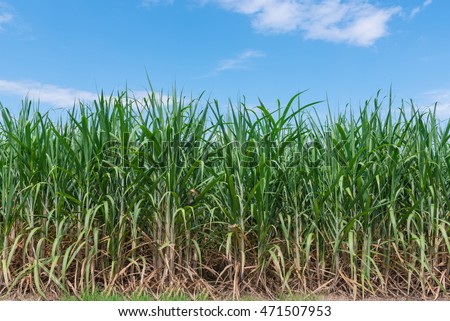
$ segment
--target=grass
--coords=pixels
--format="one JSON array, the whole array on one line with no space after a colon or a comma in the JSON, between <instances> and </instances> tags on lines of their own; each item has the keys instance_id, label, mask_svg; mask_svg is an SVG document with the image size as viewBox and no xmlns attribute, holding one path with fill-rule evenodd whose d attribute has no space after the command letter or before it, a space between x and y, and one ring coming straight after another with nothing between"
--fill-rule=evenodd
<instances>
[{"instance_id":1,"label":"grass","mask_svg":"<svg viewBox=\"0 0 450 321\"><path fill-rule=\"evenodd\" d=\"M157 300L162 301L192 301L190 300L200 301L207 300L208 298L207 294L200 294L195 297L191 297L187 294L179 291L168 291L156 296L152 294L142 293L135 292L128 295L124 294L110 293L102 292L98 290L94 290L96 291L81 293L78 297L74 296L68 296L62 297L62 300L69 301L74 301L78 300L85 301L153 301Z\"/></svg>"},{"instance_id":2,"label":"grass","mask_svg":"<svg viewBox=\"0 0 450 321\"><path fill-rule=\"evenodd\" d=\"M76 300L85 301L156 301L154 300L163 301L205 301L210 299L206 293L193 297L179 291L168 291L158 296L142 293L132 293L131 295L117 294L108 294L97 290L93 292L83 293L78 297L70 296L61 297L61 300L66 301L78 301ZM323 297L315 295L311 296L305 295L294 294L290 295L281 295L274 299L281 301L316 301L321 299ZM266 300L269 298L247 295L245 295L240 298L241 301L255 301Z\"/></svg>"},{"instance_id":3,"label":"grass","mask_svg":"<svg viewBox=\"0 0 450 321\"><path fill-rule=\"evenodd\" d=\"M79 104L58 120L42 113L26 101L17 117L1 106L0 140L0 295L27 294L70 296L123 293L182 293L191 299L202 295L209 299L238 298L256 294L274 298L292 293L341 292L358 299L373 295L432 298L448 297L450 265L450 194L450 124L439 122L433 110L424 112L412 105L394 107L391 99L374 98L361 107L358 112L318 118L313 110L316 103L302 104L300 93L272 113L262 102L253 110L242 103L231 105L225 114L217 101L185 98L175 92L168 98L153 92L139 102L125 92L116 97L101 96L91 105Z\"/></svg>"},{"instance_id":4,"label":"grass","mask_svg":"<svg viewBox=\"0 0 450 321\"><path fill-rule=\"evenodd\" d=\"M133 293L129 296L122 294L113 294L109 293L109 294L95 290L97 291L82 293L79 297L73 296L65 296L60 299L66 301L78 301L76 300L85 301L152 301L154 300L153 296L142 294Z\"/></svg>"}]
</instances>

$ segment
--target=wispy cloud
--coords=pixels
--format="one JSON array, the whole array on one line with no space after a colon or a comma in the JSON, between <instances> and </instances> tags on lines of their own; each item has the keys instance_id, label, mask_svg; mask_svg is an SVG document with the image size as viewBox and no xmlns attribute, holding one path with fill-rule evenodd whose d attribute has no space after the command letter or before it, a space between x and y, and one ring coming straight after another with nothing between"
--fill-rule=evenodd
<instances>
[{"instance_id":1,"label":"wispy cloud","mask_svg":"<svg viewBox=\"0 0 450 321\"><path fill-rule=\"evenodd\" d=\"M145 7L149 7L157 5L168 5L173 4L174 0L141 0L141 5Z\"/></svg>"},{"instance_id":2,"label":"wispy cloud","mask_svg":"<svg viewBox=\"0 0 450 321\"><path fill-rule=\"evenodd\" d=\"M2 92L17 96L25 97L26 96L33 100L38 100L41 102L47 103L59 107L71 107L78 101L92 101L97 98L97 93L70 88L65 88L50 84L45 84L33 81L22 81L0 80L0 92Z\"/></svg>"},{"instance_id":3,"label":"wispy cloud","mask_svg":"<svg viewBox=\"0 0 450 321\"><path fill-rule=\"evenodd\" d=\"M210 73L199 78L206 78L218 75L220 73L229 70L248 69L251 61L256 58L260 58L266 56L263 52L256 50L247 50L232 58L224 59L219 62L217 67Z\"/></svg>"},{"instance_id":4,"label":"wispy cloud","mask_svg":"<svg viewBox=\"0 0 450 321\"><path fill-rule=\"evenodd\" d=\"M438 89L434 90L431 90L423 94L424 99L425 103L429 105L430 107L437 103L436 110L437 115L442 119L446 119L450 118L450 89Z\"/></svg>"},{"instance_id":5,"label":"wispy cloud","mask_svg":"<svg viewBox=\"0 0 450 321\"><path fill-rule=\"evenodd\" d=\"M251 59L255 58L264 57L264 55L262 52L254 50L247 50L235 57L230 59L225 59L220 62L218 67L215 70L215 72L221 72L226 70L239 69L244 69L248 68L248 63Z\"/></svg>"},{"instance_id":6,"label":"wispy cloud","mask_svg":"<svg viewBox=\"0 0 450 321\"><path fill-rule=\"evenodd\" d=\"M416 6L418 7L413 8L409 16L411 18L415 17L416 15L432 3L433 0L425 0L421 6Z\"/></svg>"},{"instance_id":7,"label":"wispy cloud","mask_svg":"<svg viewBox=\"0 0 450 321\"><path fill-rule=\"evenodd\" d=\"M4 2L0 2L0 32L4 30L4 26L5 26L13 21L14 16L12 7Z\"/></svg>"},{"instance_id":8,"label":"wispy cloud","mask_svg":"<svg viewBox=\"0 0 450 321\"><path fill-rule=\"evenodd\" d=\"M30 80L22 81L18 81L4 80L0 79L0 93L8 94L22 98L27 97L33 101L37 101L48 104L55 107L64 108L71 108L79 102L91 103L95 100L99 98L99 94L90 91L86 91L73 88L62 87L52 84L46 84ZM132 100L138 108L144 103L144 98L149 99L150 92L146 90L133 90L128 87L128 98ZM158 101L161 100L165 103L171 98L161 92L154 92L155 97ZM123 92L121 90L111 92L113 100L118 97L113 92ZM107 98L109 95L107 92L106 94Z\"/></svg>"},{"instance_id":9,"label":"wispy cloud","mask_svg":"<svg viewBox=\"0 0 450 321\"><path fill-rule=\"evenodd\" d=\"M403 9L399 6L390 6L382 7L373 5L366 0L351 0L347 1L335 0L324 0L320 1L306 0L208 0L220 5L223 9L242 14L247 15L251 18L253 28L259 32L268 33L284 33L296 31L303 32L305 38L352 44L358 46L371 46L379 39L388 35L388 22Z\"/></svg>"}]
</instances>

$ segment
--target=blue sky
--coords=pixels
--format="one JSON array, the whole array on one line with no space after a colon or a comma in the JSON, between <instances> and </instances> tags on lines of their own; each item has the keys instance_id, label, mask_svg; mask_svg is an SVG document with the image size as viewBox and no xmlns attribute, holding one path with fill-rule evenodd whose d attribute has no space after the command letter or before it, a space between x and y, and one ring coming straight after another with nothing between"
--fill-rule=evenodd
<instances>
[{"instance_id":1,"label":"blue sky","mask_svg":"<svg viewBox=\"0 0 450 321\"><path fill-rule=\"evenodd\" d=\"M383 1L347 0L184 0L51 0L0 0L0 102L12 110L18 110L21 101L27 94L34 100L40 99L40 109L69 106L78 98L89 102L101 90L109 92L130 88L139 96L148 88L147 72L155 90L171 90L174 83L188 95L197 95L202 92L226 104L228 97L233 101L244 95L249 104L256 104L259 98L269 106L274 106L277 98L285 102L298 91L307 90L302 102L329 99L332 110L350 103L355 109L366 99L373 97L379 89L387 95L391 85L397 103L411 98L422 107L438 102L438 114L443 118L450 117L450 41L450 0L389 0Z\"/></svg>"}]
</instances>

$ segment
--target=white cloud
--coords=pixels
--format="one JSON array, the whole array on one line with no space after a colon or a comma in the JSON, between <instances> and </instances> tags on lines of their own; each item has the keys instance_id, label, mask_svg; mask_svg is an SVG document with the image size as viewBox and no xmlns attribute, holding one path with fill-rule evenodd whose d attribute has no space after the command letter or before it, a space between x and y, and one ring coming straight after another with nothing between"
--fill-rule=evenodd
<instances>
[{"instance_id":1,"label":"white cloud","mask_svg":"<svg viewBox=\"0 0 450 321\"><path fill-rule=\"evenodd\" d=\"M366 0L351 0L347 1L335 0L324 0L320 1L306 0L209 0L218 4L226 10L250 16L252 20L252 25L257 31L267 33L283 33L295 31L301 31L307 39L314 39L348 43L359 46L369 46L388 34L387 24L392 17L401 12L401 6L380 7L373 5Z\"/></svg>"},{"instance_id":2,"label":"white cloud","mask_svg":"<svg viewBox=\"0 0 450 321\"><path fill-rule=\"evenodd\" d=\"M252 16L252 25L257 31L279 33L291 31L299 28L300 20L304 19L303 13L304 15L303 5L297 1L275 0L222 0L217 1L224 9L231 11Z\"/></svg>"},{"instance_id":3,"label":"white cloud","mask_svg":"<svg viewBox=\"0 0 450 321\"><path fill-rule=\"evenodd\" d=\"M410 19L414 18L417 14L423 10L432 3L433 0L425 0L421 6L416 6L418 7L413 8L409 16Z\"/></svg>"},{"instance_id":4,"label":"white cloud","mask_svg":"<svg viewBox=\"0 0 450 321\"><path fill-rule=\"evenodd\" d=\"M412 18L416 16L422 9L421 7L417 7L413 8L410 14L410 18Z\"/></svg>"},{"instance_id":5,"label":"white cloud","mask_svg":"<svg viewBox=\"0 0 450 321\"><path fill-rule=\"evenodd\" d=\"M265 55L263 52L255 50L247 50L232 58L226 59L219 61L218 65L210 74L205 75L198 78L206 78L215 76L222 72L229 70L248 69L249 64L252 59L264 57Z\"/></svg>"},{"instance_id":6,"label":"white cloud","mask_svg":"<svg viewBox=\"0 0 450 321\"><path fill-rule=\"evenodd\" d=\"M436 113L438 117L442 119L446 119L450 118L450 89L439 89L437 90L432 90L424 93L423 95L425 99L424 100L430 107L434 107L434 104L437 103L436 109Z\"/></svg>"},{"instance_id":7,"label":"white cloud","mask_svg":"<svg viewBox=\"0 0 450 321\"><path fill-rule=\"evenodd\" d=\"M235 57L230 59L225 59L221 61L220 61L219 65L215 70L216 73L221 72L226 70L239 69L243 69L247 68L247 65L249 61L253 58L263 57L264 55L262 52L254 50L247 50Z\"/></svg>"},{"instance_id":8,"label":"white cloud","mask_svg":"<svg viewBox=\"0 0 450 321\"><path fill-rule=\"evenodd\" d=\"M33 81L20 81L0 80L0 92L2 92L18 96L27 97L33 100L38 100L41 102L47 103L59 107L71 107L78 101L92 101L97 98L97 94L92 92L79 90L71 88L64 88L49 84L44 84Z\"/></svg>"},{"instance_id":9,"label":"white cloud","mask_svg":"<svg viewBox=\"0 0 450 321\"><path fill-rule=\"evenodd\" d=\"M71 108L79 102L83 102L90 105L94 100L98 100L99 94L93 92L80 90L72 88L67 88L61 87L51 84L44 84L39 82L27 80L28 81L13 81L0 79L0 93L3 93L17 96L23 99L27 97L30 100L48 104L55 107L62 108ZM149 102L149 95L152 95L151 91L143 90L133 90L128 87L128 97L135 107L139 108L143 106L145 97ZM164 103L171 101L171 97L160 92L153 92L155 99ZM111 93L112 100L117 99L116 90ZM104 93L106 98L110 97L108 93ZM118 92L123 93L120 89Z\"/></svg>"},{"instance_id":10,"label":"white cloud","mask_svg":"<svg viewBox=\"0 0 450 321\"><path fill-rule=\"evenodd\" d=\"M156 5L168 5L173 4L174 0L141 0L141 5L145 7L148 7Z\"/></svg>"},{"instance_id":11,"label":"white cloud","mask_svg":"<svg viewBox=\"0 0 450 321\"><path fill-rule=\"evenodd\" d=\"M11 6L3 2L0 2L0 31L4 30L4 26L12 22L14 17Z\"/></svg>"}]
</instances>

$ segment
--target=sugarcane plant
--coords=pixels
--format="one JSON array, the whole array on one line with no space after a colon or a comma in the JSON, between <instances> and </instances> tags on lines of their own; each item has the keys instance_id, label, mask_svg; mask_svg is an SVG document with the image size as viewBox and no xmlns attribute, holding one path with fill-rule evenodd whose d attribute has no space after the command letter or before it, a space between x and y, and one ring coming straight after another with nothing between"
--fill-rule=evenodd
<instances>
[{"instance_id":1,"label":"sugarcane plant","mask_svg":"<svg viewBox=\"0 0 450 321\"><path fill-rule=\"evenodd\" d=\"M151 90L144 98L135 98L129 90L109 96L102 93L92 104L81 103L57 116L43 112L27 99L16 116L1 104L0 137L0 295L37 294L45 298L50 294L79 296L84 293L148 293L157 297L166 291L183 291L192 297L205 292L212 298L239 298L244 293L259 293L268 297L287 292L341 291L356 299L370 295L393 295L448 298L450 265L450 123L439 121L435 109L424 110L404 100L396 109L390 95L384 99L379 94L364 103L357 112L351 109L323 117L316 113L317 102L303 104L304 93L298 93L284 105L279 101L271 109L261 101L255 106L248 106L244 99L225 108L216 100L185 96L174 89L169 95Z\"/></svg>"}]
</instances>

